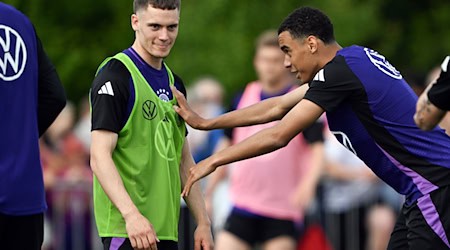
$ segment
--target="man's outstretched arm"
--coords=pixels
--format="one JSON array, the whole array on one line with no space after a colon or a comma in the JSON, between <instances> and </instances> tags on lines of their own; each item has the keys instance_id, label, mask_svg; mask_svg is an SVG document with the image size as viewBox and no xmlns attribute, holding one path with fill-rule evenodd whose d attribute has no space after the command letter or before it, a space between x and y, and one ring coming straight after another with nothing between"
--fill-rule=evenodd
<instances>
[{"instance_id":1,"label":"man's outstretched arm","mask_svg":"<svg viewBox=\"0 0 450 250\"><path fill-rule=\"evenodd\" d=\"M241 142L225 149L200 162L190 170L189 178L181 195L188 195L192 185L198 180L214 171L217 167L238 161L250 158L272 152L287 145L292 138L309 126L322 115L324 111L320 106L306 99L299 102L278 124L273 127L265 129L261 131Z\"/></svg>"},{"instance_id":2,"label":"man's outstretched arm","mask_svg":"<svg viewBox=\"0 0 450 250\"><path fill-rule=\"evenodd\" d=\"M414 116L414 120L418 127L423 130L430 130L434 128L442 119L446 113L446 111L441 109L437 107L429 100L428 95L429 90L432 88L433 84L430 84L426 89L420 96L417 102L416 107L416 112Z\"/></svg>"},{"instance_id":3,"label":"man's outstretched arm","mask_svg":"<svg viewBox=\"0 0 450 250\"><path fill-rule=\"evenodd\" d=\"M270 98L245 108L232 111L211 119L205 119L201 117L193 111L192 111L182 93L174 88L172 90L178 102L178 106L174 106L175 111L193 128L203 130L208 130L226 128L230 128L260 124L269 122L280 119L288 113L304 96L308 88L308 84L304 84L296 89L282 96Z\"/></svg>"}]
</instances>

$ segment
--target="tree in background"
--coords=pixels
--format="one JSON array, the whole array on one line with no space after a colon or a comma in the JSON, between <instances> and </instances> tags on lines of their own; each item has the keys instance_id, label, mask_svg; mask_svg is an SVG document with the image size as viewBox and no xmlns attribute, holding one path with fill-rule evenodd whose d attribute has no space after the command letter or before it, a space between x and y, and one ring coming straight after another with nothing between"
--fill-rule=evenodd
<instances>
[{"instance_id":1,"label":"tree in background","mask_svg":"<svg viewBox=\"0 0 450 250\"><path fill-rule=\"evenodd\" d=\"M450 1L446 0L422 1L390 0L307 0L301 1L293 0L262 1L258 0L182 0L180 34L171 55L167 60L175 72L184 78L187 85L199 76L207 74L216 76L230 95L255 77L252 67L252 56L254 52L254 39L262 31L271 28L277 28L285 16L302 4L319 8L329 15L335 26L338 41L344 46L357 44L370 47L381 52L401 71L422 75L440 62L450 50L450 33L447 26L450 21ZM87 94L97 67L105 56L112 55L133 41L133 34L126 21L130 19L132 10L128 1L95 0L60 1L40 0L7 0L3 2L11 4L30 16L52 60L55 64L65 86L69 99L76 101Z\"/></svg>"}]
</instances>

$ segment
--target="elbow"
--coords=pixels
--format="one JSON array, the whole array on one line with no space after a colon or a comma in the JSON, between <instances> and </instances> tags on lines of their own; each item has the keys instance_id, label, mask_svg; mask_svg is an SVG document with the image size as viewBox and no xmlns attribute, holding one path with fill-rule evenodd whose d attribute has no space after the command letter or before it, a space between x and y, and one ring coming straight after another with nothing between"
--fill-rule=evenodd
<instances>
[{"instance_id":1,"label":"elbow","mask_svg":"<svg viewBox=\"0 0 450 250\"><path fill-rule=\"evenodd\" d=\"M438 121L433 122L431 119L426 119L423 117L417 114L415 115L414 116L414 121L417 126L422 130L426 131L430 131L431 130L437 125Z\"/></svg>"},{"instance_id":2,"label":"elbow","mask_svg":"<svg viewBox=\"0 0 450 250\"><path fill-rule=\"evenodd\" d=\"M275 150L285 147L289 144L290 140L291 139L285 136L281 133L274 133L272 136L272 144Z\"/></svg>"},{"instance_id":3,"label":"elbow","mask_svg":"<svg viewBox=\"0 0 450 250\"><path fill-rule=\"evenodd\" d=\"M95 154L91 154L90 161L90 166L92 171L94 175L97 175L98 171L98 162L97 158Z\"/></svg>"}]
</instances>

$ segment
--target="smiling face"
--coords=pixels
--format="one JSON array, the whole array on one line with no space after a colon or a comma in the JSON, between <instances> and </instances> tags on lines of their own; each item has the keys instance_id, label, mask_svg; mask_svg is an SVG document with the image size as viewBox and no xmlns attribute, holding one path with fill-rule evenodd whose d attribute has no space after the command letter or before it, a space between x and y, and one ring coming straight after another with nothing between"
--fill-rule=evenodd
<instances>
[{"instance_id":1,"label":"smiling face","mask_svg":"<svg viewBox=\"0 0 450 250\"><path fill-rule=\"evenodd\" d=\"M131 19L133 30L135 31L136 39L133 47L145 61L156 68L160 68L162 63L162 59L168 56L178 34L179 16L179 9L167 10L166 8L165 10L152 7L152 5L148 5L147 9L141 9L132 15Z\"/></svg>"},{"instance_id":2,"label":"smiling face","mask_svg":"<svg viewBox=\"0 0 450 250\"><path fill-rule=\"evenodd\" d=\"M279 34L279 45L281 49L285 54L284 61L284 66L297 76L295 77L300 80L302 84L305 83L310 82L320 68L318 65L317 51L318 39L314 36L309 36L305 38L293 38L287 30Z\"/></svg>"}]
</instances>

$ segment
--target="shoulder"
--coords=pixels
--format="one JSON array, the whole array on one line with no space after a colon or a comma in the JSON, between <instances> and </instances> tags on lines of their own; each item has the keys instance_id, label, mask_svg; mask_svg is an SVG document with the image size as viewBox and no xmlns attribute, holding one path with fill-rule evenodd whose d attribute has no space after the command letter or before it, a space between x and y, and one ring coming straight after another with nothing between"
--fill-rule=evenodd
<instances>
[{"instance_id":1,"label":"shoulder","mask_svg":"<svg viewBox=\"0 0 450 250\"><path fill-rule=\"evenodd\" d=\"M177 89L184 94L185 98L187 94L186 88L184 82L181 77L180 78L177 74L173 73L174 79L174 84Z\"/></svg>"},{"instance_id":2,"label":"shoulder","mask_svg":"<svg viewBox=\"0 0 450 250\"><path fill-rule=\"evenodd\" d=\"M104 83L109 82L114 86L118 86L120 88L125 86L127 87L131 78L131 74L123 63L116 59L112 59L106 63L102 68L100 68L93 82L92 87L94 91L102 87Z\"/></svg>"},{"instance_id":3,"label":"shoulder","mask_svg":"<svg viewBox=\"0 0 450 250\"><path fill-rule=\"evenodd\" d=\"M348 82L355 79L355 75L354 74L349 67L343 55L337 55L321 69L315 75L311 82L311 86L317 85L323 83L337 83Z\"/></svg>"}]
</instances>

